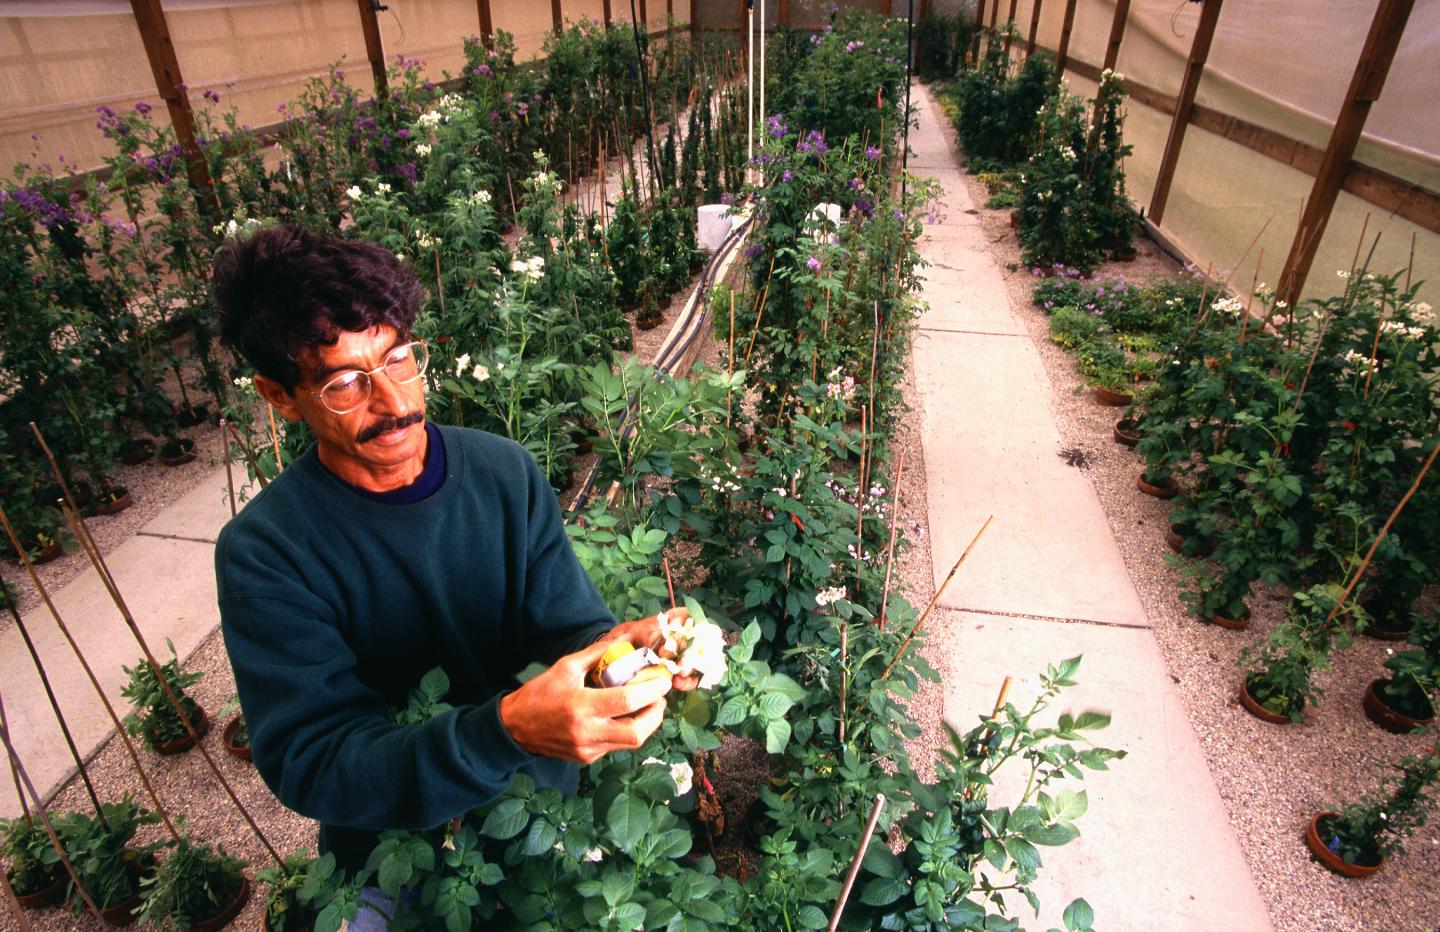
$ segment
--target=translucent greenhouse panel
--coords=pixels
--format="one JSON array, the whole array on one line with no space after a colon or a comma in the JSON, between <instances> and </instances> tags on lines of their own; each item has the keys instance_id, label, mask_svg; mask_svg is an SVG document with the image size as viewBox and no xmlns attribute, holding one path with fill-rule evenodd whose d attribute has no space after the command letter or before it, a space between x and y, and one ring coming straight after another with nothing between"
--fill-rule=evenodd
<instances>
[{"instance_id":1,"label":"translucent greenhouse panel","mask_svg":"<svg viewBox=\"0 0 1440 932\"><path fill-rule=\"evenodd\" d=\"M454 77L462 73L465 62L463 46L465 38L480 36L478 9L475 3L461 0L406 0L405 4L387 3L389 9L378 13L377 18L381 30L386 66L391 68L399 56L422 61L424 72L429 79L438 82L447 75Z\"/></svg>"},{"instance_id":2,"label":"translucent greenhouse panel","mask_svg":"<svg viewBox=\"0 0 1440 932\"><path fill-rule=\"evenodd\" d=\"M553 28L552 10L549 3L538 0L523 3L511 2L500 3L492 0L492 19L495 30L508 32L513 35L516 48L516 60L521 61L538 56L541 52L546 37Z\"/></svg>"},{"instance_id":3,"label":"translucent greenhouse panel","mask_svg":"<svg viewBox=\"0 0 1440 932\"><path fill-rule=\"evenodd\" d=\"M105 14L0 16L0 95L4 108L0 113L0 168L6 175L19 162L49 163L54 170L62 173L67 165L90 170L115 151L96 128L96 107L109 106L117 110L132 108L138 100L154 106L153 120L168 126L168 114L157 92L133 14L125 13Z\"/></svg>"},{"instance_id":4,"label":"translucent greenhouse panel","mask_svg":"<svg viewBox=\"0 0 1440 932\"><path fill-rule=\"evenodd\" d=\"M837 3L833 0L789 0L788 7L789 23L793 28L821 29L828 21L828 11L832 3L842 8L856 8L887 15L891 14L891 0L843 0ZM778 0L766 0L768 7L773 7L778 15ZM905 4L902 0L898 8L901 15L905 14ZM772 24L777 20L775 15L768 17ZM915 15L919 16L919 4L917 0Z\"/></svg>"},{"instance_id":5,"label":"translucent greenhouse panel","mask_svg":"<svg viewBox=\"0 0 1440 932\"><path fill-rule=\"evenodd\" d=\"M577 24L587 19L600 23L604 23L604 0L565 0L562 6L564 19L567 24Z\"/></svg>"},{"instance_id":6,"label":"translucent greenhouse panel","mask_svg":"<svg viewBox=\"0 0 1440 932\"><path fill-rule=\"evenodd\" d=\"M241 123L256 127L275 123L287 118L281 106L295 99L308 79L324 74L337 63L347 82L364 96L373 94L373 84L360 20L354 0L303 0L297 3L261 3L233 4L225 9L189 6L165 11L181 72L188 86L192 105L199 111L208 106L203 94L208 90L220 96L219 106L212 108L217 116L234 105ZM145 60L143 48L135 53L143 65Z\"/></svg>"}]
</instances>

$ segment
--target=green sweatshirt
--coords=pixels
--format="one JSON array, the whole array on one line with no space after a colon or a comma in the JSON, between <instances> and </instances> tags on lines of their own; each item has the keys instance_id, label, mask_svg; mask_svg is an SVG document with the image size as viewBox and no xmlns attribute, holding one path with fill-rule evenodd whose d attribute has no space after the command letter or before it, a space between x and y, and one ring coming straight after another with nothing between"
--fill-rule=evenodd
<instances>
[{"instance_id":1,"label":"green sweatshirt","mask_svg":"<svg viewBox=\"0 0 1440 932\"><path fill-rule=\"evenodd\" d=\"M440 428L447 463L444 481L430 497L405 506L367 500L330 475L312 449L293 463L224 527L216 547L216 570L222 629L249 731L255 767L283 804L320 822L320 851L333 851L342 868L360 868L382 829L430 829L499 795L521 771L541 784L573 793L579 771L574 765L522 751L499 721L500 695L518 686L515 675L534 660L547 664L590 643L615 623L570 548L555 496L526 450L508 440L475 430ZM424 673L441 665L450 679L453 709L417 727L392 723L391 707L402 707Z\"/></svg>"}]
</instances>

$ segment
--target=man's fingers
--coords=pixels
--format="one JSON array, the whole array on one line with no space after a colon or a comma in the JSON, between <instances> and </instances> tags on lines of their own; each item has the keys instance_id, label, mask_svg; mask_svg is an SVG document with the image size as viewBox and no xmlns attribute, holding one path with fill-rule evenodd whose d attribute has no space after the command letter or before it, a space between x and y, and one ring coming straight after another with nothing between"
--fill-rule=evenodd
<instances>
[{"instance_id":1,"label":"man's fingers","mask_svg":"<svg viewBox=\"0 0 1440 932\"><path fill-rule=\"evenodd\" d=\"M592 710L595 716L612 719L630 715L661 700L668 692L671 686L670 677L659 678L612 688L592 690L591 695L593 703Z\"/></svg>"}]
</instances>

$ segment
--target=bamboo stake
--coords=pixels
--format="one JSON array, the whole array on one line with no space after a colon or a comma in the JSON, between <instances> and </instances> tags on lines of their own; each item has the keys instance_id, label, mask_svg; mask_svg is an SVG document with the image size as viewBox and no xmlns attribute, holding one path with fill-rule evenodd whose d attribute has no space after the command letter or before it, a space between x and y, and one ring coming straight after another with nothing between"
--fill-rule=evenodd
<instances>
[{"instance_id":1,"label":"bamboo stake","mask_svg":"<svg viewBox=\"0 0 1440 932\"><path fill-rule=\"evenodd\" d=\"M76 889L102 929L110 929L111 925L106 920L80 879L63 846L44 807L43 799L36 790L11 741L8 727L0 727L0 739L3 743L13 766L19 774L30 795L36 811L63 866L71 877Z\"/></svg>"},{"instance_id":2,"label":"bamboo stake","mask_svg":"<svg viewBox=\"0 0 1440 932\"><path fill-rule=\"evenodd\" d=\"M179 835L156 791L145 772L133 743L110 699L50 597L49 593L22 547L2 508L0 508L0 525L19 554L32 582L100 700L126 750L155 809L172 837L178 839Z\"/></svg>"},{"instance_id":3,"label":"bamboo stake","mask_svg":"<svg viewBox=\"0 0 1440 932\"><path fill-rule=\"evenodd\" d=\"M735 303L735 294L732 288L729 295L729 328L727 362L728 360L727 375L732 381L735 369L734 365ZM731 427L732 415L732 398L733 390L727 386L727 412L726 425L727 429Z\"/></svg>"},{"instance_id":4,"label":"bamboo stake","mask_svg":"<svg viewBox=\"0 0 1440 932\"><path fill-rule=\"evenodd\" d=\"M1257 257L1257 261L1250 291L1242 318L1239 343L1243 345L1245 341L1256 289L1258 287L1260 268L1263 261L1264 249L1262 248Z\"/></svg>"},{"instance_id":5,"label":"bamboo stake","mask_svg":"<svg viewBox=\"0 0 1440 932\"><path fill-rule=\"evenodd\" d=\"M758 302L756 322L752 332L742 368L748 370L751 357L763 317L763 313L768 299L771 277L776 259L772 257L769 273L763 291Z\"/></svg>"},{"instance_id":6,"label":"bamboo stake","mask_svg":"<svg viewBox=\"0 0 1440 932\"><path fill-rule=\"evenodd\" d=\"M0 885L3 885L7 899L11 906L11 912L17 917L19 929L23 932L33 932L33 928L30 923L25 911L20 905L17 897L9 881L7 872L0 870Z\"/></svg>"},{"instance_id":7,"label":"bamboo stake","mask_svg":"<svg viewBox=\"0 0 1440 932\"><path fill-rule=\"evenodd\" d=\"M1341 597L1332 608L1327 616L1326 625L1330 623L1339 610L1349 599L1355 587L1368 568L1379 545L1385 538L1401 512L1420 486L1440 452L1440 434L1436 434L1434 446L1411 485L1392 512L1346 587Z\"/></svg>"},{"instance_id":8,"label":"bamboo stake","mask_svg":"<svg viewBox=\"0 0 1440 932\"><path fill-rule=\"evenodd\" d=\"M662 559L662 565L665 575L671 608L673 611L677 607L677 603L670 566L668 560L668 556Z\"/></svg>"},{"instance_id":9,"label":"bamboo stake","mask_svg":"<svg viewBox=\"0 0 1440 932\"><path fill-rule=\"evenodd\" d=\"M251 469L254 473L262 488L266 487L269 481L265 476L252 452L239 433L234 424L231 423L227 425L231 435L240 449Z\"/></svg>"},{"instance_id":10,"label":"bamboo stake","mask_svg":"<svg viewBox=\"0 0 1440 932\"><path fill-rule=\"evenodd\" d=\"M848 872L827 928L827 932L835 932L838 928L840 920L881 814L886 800L884 794L876 793L874 804L859 842L856 853Z\"/></svg>"},{"instance_id":11,"label":"bamboo stake","mask_svg":"<svg viewBox=\"0 0 1440 932\"><path fill-rule=\"evenodd\" d=\"M27 824L31 822L31 817L28 804L22 787L19 772L13 761L9 761L12 778L21 810L21 817ZM0 699L0 728L8 728L8 722L4 709L3 699ZM0 870L0 875L4 875L6 871Z\"/></svg>"},{"instance_id":12,"label":"bamboo stake","mask_svg":"<svg viewBox=\"0 0 1440 932\"><path fill-rule=\"evenodd\" d=\"M1406 270L1405 287L1406 292L1410 292L1417 235L1413 230Z\"/></svg>"},{"instance_id":13,"label":"bamboo stake","mask_svg":"<svg viewBox=\"0 0 1440 932\"><path fill-rule=\"evenodd\" d=\"M960 567L993 521L993 514L986 520L971 542L951 569L911 631L880 678L882 680L887 679L911 643L922 628L946 588Z\"/></svg>"},{"instance_id":14,"label":"bamboo stake","mask_svg":"<svg viewBox=\"0 0 1440 932\"><path fill-rule=\"evenodd\" d=\"M64 741L76 766L80 777L100 823L108 830L109 826L84 761L78 750L47 673L25 623L17 609L4 580L0 578L0 591L4 596L5 605L17 628L34 665L50 706L62 733Z\"/></svg>"},{"instance_id":15,"label":"bamboo stake","mask_svg":"<svg viewBox=\"0 0 1440 932\"><path fill-rule=\"evenodd\" d=\"M1298 411L1302 399L1305 393L1314 365L1323 346L1324 339L1328 332L1330 321L1326 320L1322 323L1322 327L1308 360L1306 369L1292 406L1292 411ZM1378 232L1364 263L1358 273L1363 276L1367 272L1380 238L1381 234ZM1347 284L1346 295L1346 301L1342 308L1342 313L1348 311L1351 296L1354 292L1351 286Z\"/></svg>"},{"instance_id":16,"label":"bamboo stake","mask_svg":"<svg viewBox=\"0 0 1440 932\"><path fill-rule=\"evenodd\" d=\"M905 459L907 451L903 448L900 453L896 474L893 480L891 507L892 511L889 541L887 549L887 560L882 592L881 608L877 620L878 628L884 629L893 564L894 550L897 534L898 517L900 509L899 497Z\"/></svg>"},{"instance_id":17,"label":"bamboo stake","mask_svg":"<svg viewBox=\"0 0 1440 932\"><path fill-rule=\"evenodd\" d=\"M219 419L219 431L221 435L222 444L225 451L225 463L227 482L228 501L232 519L237 515L236 499L233 476L231 452L229 446L229 439L227 429L227 419L222 415Z\"/></svg>"},{"instance_id":18,"label":"bamboo stake","mask_svg":"<svg viewBox=\"0 0 1440 932\"><path fill-rule=\"evenodd\" d=\"M1362 225L1362 229L1359 236L1354 256L1352 258L1352 263L1349 270L1352 277L1359 262L1359 256L1362 249L1369 222L1371 218L1371 213L1367 210Z\"/></svg>"},{"instance_id":19,"label":"bamboo stake","mask_svg":"<svg viewBox=\"0 0 1440 932\"><path fill-rule=\"evenodd\" d=\"M277 464L277 472L282 471L284 467L283 464L277 425L273 405L267 407L272 444Z\"/></svg>"}]
</instances>

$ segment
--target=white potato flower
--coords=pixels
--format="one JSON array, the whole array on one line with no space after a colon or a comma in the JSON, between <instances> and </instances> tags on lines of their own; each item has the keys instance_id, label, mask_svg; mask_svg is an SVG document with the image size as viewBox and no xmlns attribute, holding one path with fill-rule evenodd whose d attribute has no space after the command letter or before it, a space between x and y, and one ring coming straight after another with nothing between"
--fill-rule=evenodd
<instances>
[{"instance_id":1,"label":"white potato flower","mask_svg":"<svg viewBox=\"0 0 1440 932\"><path fill-rule=\"evenodd\" d=\"M457 358L456 363L455 373L457 377L461 376L470 364L471 358L470 354L466 353Z\"/></svg>"}]
</instances>

